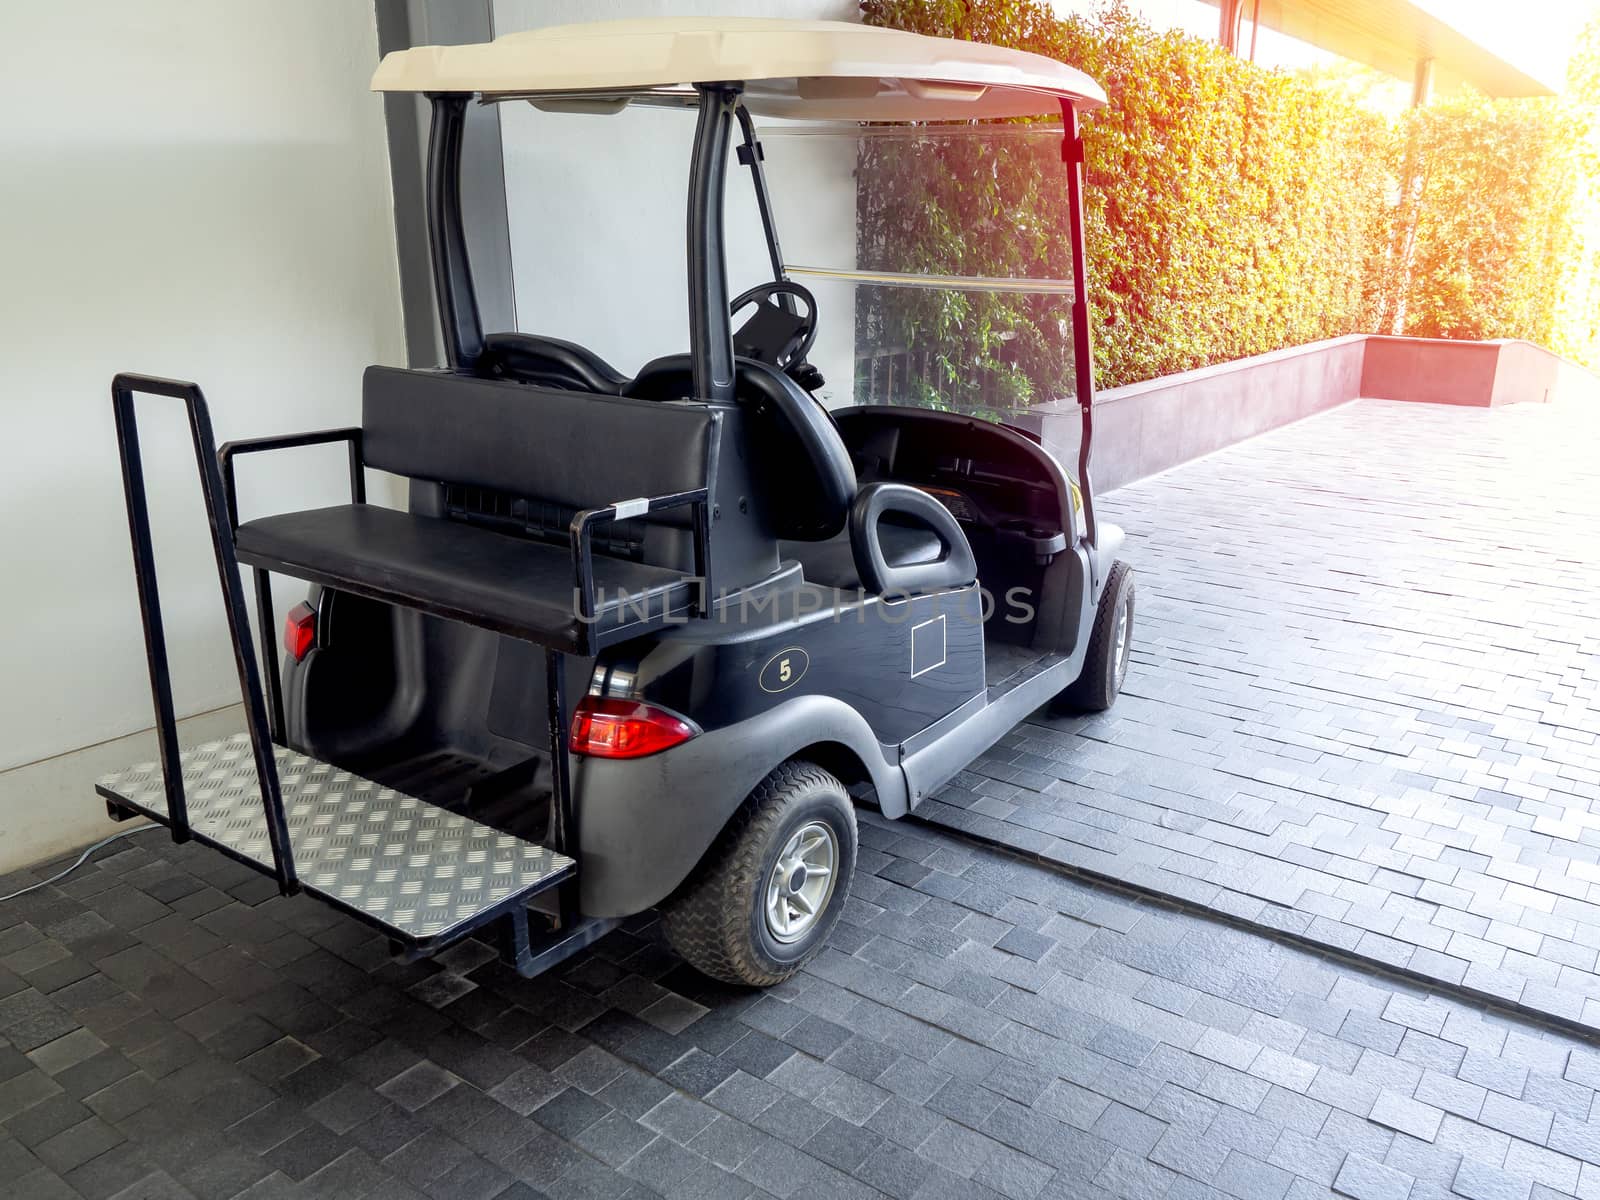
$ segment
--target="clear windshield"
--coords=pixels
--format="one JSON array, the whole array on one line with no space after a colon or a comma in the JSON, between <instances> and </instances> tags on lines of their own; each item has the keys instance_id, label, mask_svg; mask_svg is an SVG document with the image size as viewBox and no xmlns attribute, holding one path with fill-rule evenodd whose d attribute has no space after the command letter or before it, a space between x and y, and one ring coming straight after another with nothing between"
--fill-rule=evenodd
<instances>
[{"instance_id":1,"label":"clear windshield","mask_svg":"<svg viewBox=\"0 0 1600 1200\"><path fill-rule=\"evenodd\" d=\"M905 404L959 411L1004 420L1035 404L1073 396L1071 248L1059 122L911 126L807 125L770 121L761 125L767 174L787 271L817 295L824 333L811 357L829 379L823 395L831 404ZM746 170L730 167L728 215L753 206Z\"/></svg>"},{"instance_id":2,"label":"clear windshield","mask_svg":"<svg viewBox=\"0 0 1600 1200\"><path fill-rule=\"evenodd\" d=\"M883 403L938 407L1004 420L1037 403L1072 396L1071 257L1059 122L872 126L763 120L758 127L781 247L789 275L815 292L821 312L817 340L809 357L827 379L818 394L830 406ZM578 342L630 376L651 358L687 351L686 191L695 113L638 105L612 115L549 113L519 102L501 108L517 327ZM724 205L730 297L773 277L748 169L730 152Z\"/></svg>"}]
</instances>

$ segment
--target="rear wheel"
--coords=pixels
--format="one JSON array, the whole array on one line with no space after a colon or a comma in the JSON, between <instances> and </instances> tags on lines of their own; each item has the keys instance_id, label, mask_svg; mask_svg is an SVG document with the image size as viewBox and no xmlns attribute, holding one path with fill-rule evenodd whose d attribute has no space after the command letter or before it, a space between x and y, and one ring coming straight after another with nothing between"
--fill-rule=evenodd
<instances>
[{"instance_id":1,"label":"rear wheel","mask_svg":"<svg viewBox=\"0 0 1600 1200\"><path fill-rule=\"evenodd\" d=\"M821 948L842 912L856 859L857 833L854 811L844 786L833 776L810 762L792 761L782 764L750 794L688 884L662 910L667 939L678 954L703 973L722 982L768 987L790 977Z\"/></svg>"},{"instance_id":2,"label":"rear wheel","mask_svg":"<svg viewBox=\"0 0 1600 1200\"><path fill-rule=\"evenodd\" d=\"M1135 607L1135 584L1132 568L1120 560L1113 563L1097 608L1086 659L1079 678L1060 694L1062 706L1084 712L1097 712L1109 709L1119 694L1126 675L1131 649Z\"/></svg>"}]
</instances>

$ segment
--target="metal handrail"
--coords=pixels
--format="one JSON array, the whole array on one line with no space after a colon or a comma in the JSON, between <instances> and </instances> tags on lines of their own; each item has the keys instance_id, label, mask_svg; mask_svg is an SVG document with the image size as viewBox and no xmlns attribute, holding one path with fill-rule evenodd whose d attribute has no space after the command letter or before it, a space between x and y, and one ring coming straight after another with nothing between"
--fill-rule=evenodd
<instances>
[{"instance_id":1,"label":"metal handrail","mask_svg":"<svg viewBox=\"0 0 1600 1200\"><path fill-rule=\"evenodd\" d=\"M234 440L224 444L218 452L229 528L235 535L240 524L234 459L247 454L339 443L347 443L351 503L362 504L366 499L363 452L363 430L359 427L343 427L311 432ZM259 565L253 569L271 737L274 742L281 743L285 737L285 709L280 671L273 639L275 618L270 573Z\"/></svg>"},{"instance_id":2,"label":"metal handrail","mask_svg":"<svg viewBox=\"0 0 1600 1200\"><path fill-rule=\"evenodd\" d=\"M119 373L112 382L112 396L136 576L154 704L169 822L176 842L191 838L183 782L168 658L157 583L148 506L133 398L140 393L182 400L185 404L239 679L279 889L286 896L299 890L257 660L250 643L246 602L238 571L228 495L220 465L208 407L198 384L131 373Z\"/></svg>"},{"instance_id":3,"label":"metal handrail","mask_svg":"<svg viewBox=\"0 0 1600 1200\"><path fill-rule=\"evenodd\" d=\"M1075 280L1058 278L963 275L900 271L833 268L787 263L783 268L789 274L821 279L917 289L938 290L951 290L978 293L1073 295L1075 287Z\"/></svg>"},{"instance_id":4,"label":"metal handrail","mask_svg":"<svg viewBox=\"0 0 1600 1200\"><path fill-rule=\"evenodd\" d=\"M695 545L696 565L702 596L708 586L705 577L705 546L709 539L708 520L709 489L701 488L657 497L641 498L579 511L568 526L573 559L576 607L578 620L587 628L597 619L598 602L593 571L593 530L597 524L631 519L648 514L688 505L695 506Z\"/></svg>"},{"instance_id":5,"label":"metal handrail","mask_svg":"<svg viewBox=\"0 0 1600 1200\"><path fill-rule=\"evenodd\" d=\"M247 454L344 442L348 444L348 451L351 497L353 503L365 503L364 461L362 453L363 433L361 427L343 427L297 434L268 436L230 441L222 446L217 455L221 470L230 529L236 530L239 524L234 459Z\"/></svg>"}]
</instances>

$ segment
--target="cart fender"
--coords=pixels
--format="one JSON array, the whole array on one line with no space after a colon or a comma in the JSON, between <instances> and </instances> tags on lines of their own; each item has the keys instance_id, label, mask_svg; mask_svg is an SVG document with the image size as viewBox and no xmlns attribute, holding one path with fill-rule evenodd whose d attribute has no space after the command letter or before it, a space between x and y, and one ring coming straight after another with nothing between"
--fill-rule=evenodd
<instances>
[{"instance_id":1,"label":"cart fender","mask_svg":"<svg viewBox=\"0 0 1600 1200\"><path fill-rule=\"evenodd\" d=\"M1113 524L1101 522L1097 527L1097 541L1090 549L1093 564L1094 594L1092 598L1094 604L1098 604L1100 595L1113 563L1125 540L1125 533L1120 527Z\"/></svg>"},{"instance_id":2,"label":"cart fender","mask_svg":"<svg viewBox=\"0 0 1600 1200\"><path fill-rule=\"evenodd\" d=\"M686 879L749 793L779 764L811 745L831 742L848 748L864 765L888 816L906 811L905 779L897 763L889 761L864 718L847 704L830 696L800 696L745 721L706 732L661 754L630 760L573 757L574 797L579 848L578 873L581 912L590 917L621 917L644 911L665 899Z\"/></svg>"}]
</instances>

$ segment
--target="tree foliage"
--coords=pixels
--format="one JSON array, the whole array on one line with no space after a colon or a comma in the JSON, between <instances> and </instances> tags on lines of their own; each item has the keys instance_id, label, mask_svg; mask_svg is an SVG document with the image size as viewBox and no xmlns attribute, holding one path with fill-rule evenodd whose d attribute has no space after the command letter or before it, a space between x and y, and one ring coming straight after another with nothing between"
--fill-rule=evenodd
<instances>
[{"instance_id":1,"label":"tree foliage","mask_svg":"<svg viewBox=\"0 0 1600 1200\"><path fill-rule=\"evenodd\" d=\"M1594 7L1592 17L1580 33L1571 57L1565 100L1581 139L1576 154L1573 244L1562 289L1562 302L1556 317L1557 332L1551 347L1593 368L1600 369L1600 7Z\"/></svg>"},{"instance_id":2,"label":"tree foliage","mask_svg":"<svg viewBox=\"0 0 1600 1200\"><path fill-rule=\"evenodd\" d=\"M1522 337L1548 344L1560 342L1563 299L1578 246L1576 217L1584 131L1570 112L1546 100L1498 101L1470 98L1437 102L1407 114L1399 129L1398 202L1385 281L1384 328L1414 336L1474 339Z\"/></svg>"},{"instance_id":3,"label":"tree foliage","mask_svg":"<svg viewBox=\"0 0 1600 1200\"><path fill-rule=\"evenodd\" d=\"M1573 303L1573 263L1594 262L1583 237L1591 126L1562 101L1447 101L1393 120L1359 103L1350 90L1242 61L1201 38L1153 29L1115 2L1091 17L1057 17L1043 0L862 0L865 21L933 35L979 40L1045 54L1078 67L1105 86L1111 103L1085 118L1088 250L1097 385L1112 386L1349 332L1396 331L1427 336L1527 338L1580 354L1593 336L1594 271L1584 276L1584 302ZM862 155L858 237L887 269L927 269L924 264L980 260L1014 274L1025 259L1060 276L1065 249L1060 193L1006 192L1006 163L927 155L921 163ZM912 347L937 341L946 385L971 363L1014 377L1002 407L1068 394L1070 380L1060 347L1048 352L1061 298L986 296L979 311L921 296L914 302L886 295L858 307L858 322L877 323L875 337ZM1027 231L1012 262L990 246L997 224ZM940 386L939 403L980 408L958 385ZM1589 88L1597 77L1592 53L1574 67ZM1042 233L1062 239L1055 251L1039 243Z\"/></svg>"},{"instance_id":4,"label":"tree foliage","mask_svg":"<svg viewBox=\"0 0 1600 1200\"><path fill-rule=\"evenodd\" d=\"M1488 100L1471 94L1407 112L1397 123L1389 169L1395 180L1387 241L1373 240L1383 250L1373 272L1381 281L1378 329L1417 336L1476 339L1511 337L1530 339L1592 366L1600 366L1600 112L1600 18L1582 32L1571 59L1568 88L1560 98Z\"/></svg>"}]
</instances>

